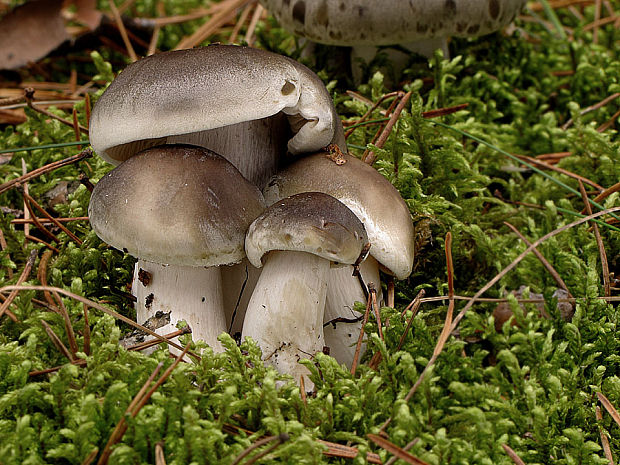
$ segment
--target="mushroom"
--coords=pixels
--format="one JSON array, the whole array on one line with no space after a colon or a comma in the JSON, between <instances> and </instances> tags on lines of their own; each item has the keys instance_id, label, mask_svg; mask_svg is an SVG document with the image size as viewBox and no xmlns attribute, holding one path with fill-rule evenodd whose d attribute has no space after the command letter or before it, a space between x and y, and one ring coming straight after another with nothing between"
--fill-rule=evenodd
<instances>
[{"instance_id":1,"label":"mushroom","mask_svg":"<svg viewBox=\"0 0 620 465\"><path fill-rule=\"evenodd\" d=\"M367 60L374 56L377 46L400 45L414 52L430 57L435 49L440 48L444 51L444 56L448 56L447 38L451 36L463 37L483 35L496 31L511 22L525 4L525 0L437 0L417 1L391 0L384 2L373 0L356 0L352 1L336 0L260 0L284 28L298 35L322 44L353 47L353 55Z\"/></svg>"},{"instance_id":2,"label":"mushroom","mask_svg":"<svg viewBox=\"0 0 620 465\"><path fill-rule=\"evenodd\" d=\"M287 151L294 155L313 152L333 143L346 152L343 130L331 98L320 78L308 68L288 58L270 52L246 47L219 45L212 45L207 47L161 53L144 58L128 66L111 84L94 106L89 127L90 141L95 151L109 163L119 164L144 148L165 143L187 143L205 147L225 157L251 182L261 188L278 169ZM222 269L223 281L238 286L224 297L228 323L232 332L239 330L247 300L258 272L243 262Z\"/></svg>"},{"instance_id":3,"label":"mushroom","mask_svg":"<svg viewBox=\"0 0 620 465\"><path fill-rule=\"evenodd\" d=\"M171 331L179 320L185 320L190 326L196 339L203 339L214 348L219 348L217 336L226 330L222 298L223 290L218 266L239 262L244 256L244 237L248 226L264 209L263 197L258 189L243 178L236 168L222 157L204 148L185 145L165 145L147 149L135 155L105 175L94 188L89 207L89 218L94 231L102 240L139 258L138 267L143 270L141 284L135 282L137 321L144 322L159 312L170 313L170 324L157 330L161 334Z\"/></svg>"},{"instance_id":4,"label":"mushroom","mask_svg":"<svg viewBox=\"0 0 620 465\"><path fill-rule=\"evenodd\" d=\"M342 126L330 96L320 78L306 67L286 57L254 48L222 45L212 45L207 47L159 53L142 59L128 66L111 84L96 103L91 116L89 132L92 148L109 163L118 164L144 148L165 143L188 143L205 147L225 157L251 182L260 187L276 172L280 158L288 151L292 154L310 153L335 143L342 151L346 151Z\"/></svg>"},{"instance_id":5,"label":"mushroom","mask_svg":"<svg viewBox=\"0 0 620 465\"><path fill-rule=\"evenodd\" d=\"M297 361L311 356L323 348L323 318L330 263L355 264L367 242L367 236L363 225L351 210L331 196L316 192L307 192L286 198L275 203L253 222L247 232L245 246L248 259L255 267L264 267L249 302L243 326L243 336L249 336L257 341L263 352L263 359L274 365L280 372L291 374L296 380L308 371Z\"/></svg>"},{"instance_id":6,"label":"mushroom","mask_svg":"<svg viewBox=\"0 0 620 465\"><path fill-rule=\"evenodd\" d=\"M409 210L396 188L385 178L369 165L350 155L343 155L343 164L337 166L326 153L317 153L300 159L275 175L263 191L268 206L282 198L303 192L316 191L331 195L346 205L364 223L371 245L370 254L378 262L374 270L370 270L372 261L361 272L363 281L378 280L378 269L403 280L411 273L414 257L414 229ZM330 277L325 315L325 322L331 322L339 318L351 319L353 301L348 300L352 295L363 296L358 280L352 277L351 267L346 273L340 272ZM350 366L354 353L353 345L359 333L361 321L350 323L333 323L325 327L326 344L333 349L344 346L350 348L345 352L331 349L330 354L340 362ZM379 289L379 281L374 283Z\"/></svg>"}]
</instances>

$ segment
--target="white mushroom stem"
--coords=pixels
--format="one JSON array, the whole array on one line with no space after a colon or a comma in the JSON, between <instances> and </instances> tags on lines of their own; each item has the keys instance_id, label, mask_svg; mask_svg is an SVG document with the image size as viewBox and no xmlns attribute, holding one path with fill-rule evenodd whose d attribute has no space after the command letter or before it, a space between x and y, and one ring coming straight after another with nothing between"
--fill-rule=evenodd
<instances>
[{"instance_id":1,"label":"white mushroom stem","mask_svg":"<svg viewBox=\"0 0 620 465\"><path fill-rule=\"evenodd\" d=\"M357 341L361 330L363 315L353 310L354 302L366 303L366 297L357 276L352 276L353 266L330 268L324 318L324 325L325 344L330 350L330 355L336 359L340 364L344 364L350 368L352 364L356 348ZM365 284L373 283L377 292L377 302L380 307L382 298L378 262L372 256L368 256L360 265L360 274ZM366 347L364 343L360 356L364 353ZM349 321L336 321L340 319Z\"/></svg>"},{"instance_id":2,"label":"white mushroom stem","mask_svg":"<svg viewBox=\"0 0 620 465\"><path fill-rule=\"evenodd\" d=\"M261 188L266 184L270 177L277 172L279 159L284 158L287 148L289 125L285 114L280 113L271 117L239 123L210 130L166 137L166 144L178 144L185 143L204 147L221 155L233 164L248 181Z\"/></svg>"},{"instance_id":3,"label":"white mushroom stem","mask_svg":"<svg viewBox=\"0 0 620 465\"><path fill-rule=\"evenodd\" d=\"M248 260L244 258L240 263L234 265L224 266L220 267L224 292L224 308L226 319L226 326L229 333L234 336L237 333L241 333L248 303L261 273L261 269L257 268L250 264Z\"/></svg>"},{"instance_id":4,"label":"white mushroom stem","mask_svg":"<svg viewBox=\"0 0 620 465\"><path fill-rule=\"evenodd\" d=\"M243 336L253 338L262 349L263 359L272 365L281 373L289 373L298 383L301 375L306 377L305 387L309 387L307 369L297 361L311 357L323 349L324 341L322 325L330 261L307 252L273 251L266 256L265 264L249 303L243 327Z\"/></svg>"},{"instance_id":5,"label":"white mushroom stem","mask_svg":"<svg viewBox=\"0 0 620 465\"><path fill-rule=\"evenodd\" d=\"M139 259L135 268L132 292L136 297L137 322L143 324L158 312L170 313L170 322L166 325L156 329L157 333L162 335L175 331L177 322L184 319L192 330L192 339L203 340L217 352L224 350L216 337L226 330L223 306L221 274L218 267L199 267L172 265L163 265ZM138 279L140 269L144 271L147 279Z\"/></svg>"}]
</instances>

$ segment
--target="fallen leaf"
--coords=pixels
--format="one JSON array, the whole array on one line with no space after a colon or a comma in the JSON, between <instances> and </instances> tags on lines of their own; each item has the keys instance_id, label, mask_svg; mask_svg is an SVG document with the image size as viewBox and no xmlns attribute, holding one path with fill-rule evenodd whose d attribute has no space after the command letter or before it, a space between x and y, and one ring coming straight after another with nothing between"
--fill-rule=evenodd
<instances>
[{"instance_id":1,"label":"fallen leaf","mask_svg":"<svg viewBox=\"0 0 620 465\"><path fill-rule=\"evenodd\" d=\"M62 0L34 0L15 8L0 20L0 69L14 69L44 57L70 37L64 27L64 21L61 14L62 6Z\"/></svg>"}]
</instances>

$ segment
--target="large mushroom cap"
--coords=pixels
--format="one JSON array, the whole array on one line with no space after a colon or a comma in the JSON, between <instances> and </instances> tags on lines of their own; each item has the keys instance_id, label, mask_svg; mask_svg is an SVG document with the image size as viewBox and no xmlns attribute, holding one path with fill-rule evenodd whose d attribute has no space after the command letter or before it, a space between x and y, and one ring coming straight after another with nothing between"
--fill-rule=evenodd
<instances>
[{"instance_id":1,"label":"large mushroom cap","mask_svg":"<svg viewBox=\"0 0 620 465\"><path fill-rule=\"evenodd\" d=\"M123 249L136 257L163 264L203 266L213 266L239 262L244 256L244 238L248 226L264 209L262 196L259 190L243 178L237 170L221 156L200 147L164 145L144 150L117 167L102 178L93 191L89 207L89 217L93 229L102 240L119 249Z\"/></svg>"},{"instance_id":2,"label":"large mushroom cap","mask_svg":"<svg viewBox=\"0 0 620 465\"><path fill-rule=\"evenodd\" d=\"M511 21L525 4L525 0L416 0L412 1L398 0L260 0L278 20L283 27L299 35L320 43L344 46L371 45L389 45L409 42L438 37L483 35L498 30Z\"/></svg>"},{"instance_id":3,"label":"large mushroom cap","mask_svg":"<svg viewBox=\"0 0 620 465\"><path fill-rule=\"evenodd\" d=\"M207 47L161 53L144 58L128 66L112 83L95 105L90 122L90 141L96 152L109 162L116 164L125 160L142 148L161 143L169 136L192 133L270 117L282 112L292 119L294 135L288 143L288 150L294 154L315 151L332 143L338 144L342 150L346 150L341 124L330 96L321 80L308 68L286 57L262 50L236 46L213 45Z\"/></svg>"},{"instance_id":4,"label":"large mushroom cap","mask_svg":"<svg viewBox=\"0 0 620 465\"><path fill-rule=\"evenodd\" d=\"M273 250L307 252L337 263L352 264L356 262L368 240L364 226L352 211L332 196L318 192L305 192L280 200L272 205L252 223L248 230L245 245L248 260L256 267L262 267L262 256Z\"/></svg>"},{"instance_id":5,"label":"large mushroom cap","mask_svg":"<svg viewBox=\"0 0 620 465\"><path fill-rule=\"evenodd\" d=\"M364 225L372 246L370 252L382 265L399 279L403 279L411 273L414 257L414 229L409 209L395 187L372 167L352 156L345 155L345 164L337 165L324 153L317 153L300 159L273 177L264 190L265 199L268 205L286 197L303 192L315 191L329 194L343 203L357 215Z\"/></svg>"}]
</instances>

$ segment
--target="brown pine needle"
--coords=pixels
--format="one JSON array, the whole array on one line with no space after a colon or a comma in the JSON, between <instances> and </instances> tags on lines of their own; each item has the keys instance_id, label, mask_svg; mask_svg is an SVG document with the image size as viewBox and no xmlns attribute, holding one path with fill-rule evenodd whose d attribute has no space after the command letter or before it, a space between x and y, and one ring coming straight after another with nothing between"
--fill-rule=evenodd
<instances>
[{"instance_id":1,"label":"brown pine needle","mask_svg":"<svg viewBox=\"0 0 620 465\"><path fill-rule=\"evenodd\" d=\"M115 318L158 339L179 350L183 350L184 348L149 329L122 315L96 302L61 288L50 286L27 286L13 285L0 287L0 293L27 290L45 291L45 290L57 292L105 313ZM196 359L200 361L201 357L191 351L187 353Z\"/></svg>"},{"instance_id":2,"label":"brown pine needle","mask_svg":"<svg viewBox=\"0 0 620 465\"><path fill-rule=\"evenodd\" d=\"M88 148L77 154L62 160L48 164L40 168L33 170L26 174L0 185L0 194L18 185L29 181L41 175L62 167L81 161L92 156L92 150Z\"/></svg>"},{"instance_id":3,"label":"brown pine needle","mask_svg":"<svg viewBox=\"0 0 620 465\"><path fill-rule=\"evenodd\" d=\"M393 454L396 457L410 464L417 465L428 465L427 463L394 444L388 440L378 435L372 434L367 434L367 437L382 448Z\"/></svg>"},{"instance_id":4,"label":"brown pine needle","mask_svg":"<svg viewBox=\"0 0 620 465\"><path fill-rule=\"evenodd\" d=\"M83 336L83 350L86 355L90 355L91 351L90 338L91 332L90 334L90 329L88 315L88 310L89 308L87 304L83 304L84 323Z\"/></svg>"},{"instance_id":5,"label":"brown pine needle","mask_svg":"<svg viewBox=\"0 0 620 465\"><path fill-rule=\"evenodd\" d=\"M354 377L359 360L364 333L364 328L367 323L373 299L372 294L376 292L373 284L369 282L368 287L368 297L367 304L359 334L355 352L354 357L351 368L351 373Z\"/></svg>"},{"instance_id":6,"label":"brown pine needle","mask_svg":"<svg viewBox=\"0 0 620 465\"><path fill-rule=\"evenodd\" d=\"M274 436L267 436L257 440L239 454L237 456L231 465L238 465L241 461L255 450L275 440L279 440L279 436L272 435Z\"/></svg>"},{"instance_id":7,"label":"brown pine needle","mask_svg":"<svg viewBox=\"0 0 620 465\"><path fill-rule=\"evenodd\" d=\"M126 348L129 351L137 351L142 350L161 343L160 339L155 338ZM189 326L186 326L181 329L163 335L163 337L167 339L171 339L179 336L184 334L191 333L191 330Z\"/></svg>"},{"instance_id":8,"label":"brown pine needle","mask_svg":"<svg viewBox=\"0 0 620 465\"><path fill-rule=\"evenodd\" d=\"M75 242L79 245L83 244L81 239L80 239L63 225L63 224L58 221L53 217L42 207L27 193L24 190L23 194L26 199L50 221L64 232Z\"/></svg>"},{"instance_id":9,"label":"brown pine needle","mask_svg":"<svg viewBox=\"0 0 620 465\"><path fill-rule=\"evenodd\" d=\"M609 462L609 465L614 465L613 455L612 454L608 438L603 430L599 425L599 433L601 438L601 442L603 450L604 450L605 456ZM600 422L603 419L601 410L598 405L595 410L595 416L596 420Z\"/></svg>"},{"instance_id":10,"label":"brown pine needle","mask_svg":"<svg viewBox=\"0 0 620 465\"><path fill-rule=\"evenodd\" d=\"M54 345L69 361L74 362L77 360L70 351L66 347L61 340L55 333L48 323L44 320L40 320L41 324L44 328L46 333L47 333Z\"/></svg>"},{"instance_id":11,"label":"brown pine needle","mask_svg":"<svg viewBox=\"0 0 620 465\"><path fill-rule=\"evenodd\" d=\"M157 442L155 446L155 465L166 465L165 455L164 453L163 446L163 442Z\"/></svg>"},{"instance_id":12,"label":"brown pine needle","mask_svg":"<svg viewBox=\"0 0 620 465\"><path fill-rule=\"evenodd\" d=\"M256 7L249 24L246 32L245 39L249 47L253 45L255 38L254 33L259 21L261 17L265 11L264 7L260 4L256 4Z\"/></svg>"},{"instance_id":13,"label":"brown pine needle","mask_svg":"<svg viewBox=\"0 0 620 465\"><path fill-rule=\"evenodd\" d=\"M620 191L620 181L612 186L606 189L595 197L593 201L598 203L608 197L612 194ZM587 210L585 209L586 208L582 209L581 214L585 214Z\"/></svg>"},{"instance_id":14,"label":"brown pine needle","mask_svg":"<svg viewBox=\"0 0 620 465\"><path fill-rule=\"evenodd\" d=\"M562 278L559 274L546 259L540 252L537 248L533 248L533 252L539 260L551 275L555 281L558 287L568 292L569 297L573 297ZM508 222L504 221L504 224L507 226L529 247L531 243L515 226Z\"/></svg>"},{"instance_id":15,"label":"brown pine needle","mask_svg":"<svg viewBox=\"0 0 620 465\"><path fill-rule=\"evenodd\" d=\"M90 219L87 217L55 217L54 220L63 223L67 222L80 221L87 221ZM34 223L33 219L13 219L10 224L17 224ZM38 218L39 222L42 224L55 224L52 220L45 218Z\"/></svg>"},{"instance_id":16,"label":"brown pine needle","mask_svg":"<svg viewBox=\"0 0 620 465\"><path fill-rule=\"evenodd\" d=\"M7 251L6 256L10 261L10 255L8 251L7 250L8 246L3 232L1 228L0 229L0 247L2 251ZM7 266L7 275L9 280L13 278L13 269L9 266Z\"/></svg>"},{"instance_id":17,"label":"brown pine needle","mask_svg":"<svg viewBox=\"0 0 620 465\"><path fill-rule=\"evenodd\" d=\"M419 438L415 438L415 439L409 442L406 446L401 449L404 451L409 451L415 444L419 442ZM398 456L394 455L384 463L386 464L384 465L391 465L396 462L399 458Z\"/></svg>"},{"instance_id":18,"label":"brown pine needle","mask_svg":"<svg viewBox=\"0 0 620 465\"><path fill-rule=\"evenodd\" d=\"M604 191L604 188L596 183L584 177L564 169L551 164L545 162L536 158L517 154L517 157L530 163L552 171L554 171L572 178L583 182L595 188L601 192Z\"/></svg>"},{"instance_id":19,"label":"brown pine needle","mask_svg":"<svg viewBox=\"0 0 620 465\"><path fill-rule=\"evenodd\" d=\"M249 14L255 5L255 3L250 3L243 8L236 23L230 36L228 42L230 44L234 44L236 41L241 30L241 29L246 22Z\"/></svg>"},{"instance_id":20,"label":"brown pine needle","mask_svg":"<svg viewBox=\"0 0 620 465\"><path fill-rule=\"evenodd\" d=\"M415 317L422 302L422 298L423 298L425 294L425 289L421 289L417 295L408 307L412 310L412 314L407 323L407 325L400 339L396 350L399 351L402 347L412 324L413 320Z\"/></svg>"},{"instance_id":21,"label":"brown pine needle","mask_svg":"<svg viewBox=\"0 0 620 465\"><path fill-rule=\"evenodd\" d=\"M224 24L233 19L236 15L238 9L243 7L253 0L225 0L220 3L221 7L212 17L196 30L193 34L188 37L183 38L175 48L175 50L186 49L191 48L201 43L220 28Z\"/></svg>"},{"instance_id":22,"label":"brown pine needle","mask_svg":"<svg viewBox=\"0 0 620 465\"><path fill-rule=\"evenodd\" d=\"M64 365L54 367L41 370L35 370L28 373L29 376L32 377L55 372L61 369ZM87 360L83 359L77 359L69 363L75 364L74 365L82 367L87 365Z\"/></svg>"},{"instance_id":23,"label":"brown pine needle","mask_svg":"<svg viewBox=\"0 0 620 465\"><path fill-rule=\"evenodd\" d=\"M132 44L128 36L127 31L122 20L121 15L115 4L113 0L108 0L108 3L118 29L129 56L132 62L139 60L135 52Z\"/></svg>"},{"instance_id":24,"label":"brown pine needle","mask_svg":"<svg viewBox=\"0 0 620 465\"><path fill-rule=\"evenodd\" d=\"M620 427L620 415L611 403L606 396L599 392L596 393L599 400L605 409Z\"/></svg>"},{"instance_id":25,"label":"brown pine needle","mask_svg":"<svg viewBox=\"0 0 620 465\"><path fill-rule=\"evenodd\" d=\"M94 461L97 456L99 450L96 446L85 458L81 464L82 465L90 465Z\"/></svg>"},{"instance_id":26,"label":"brown pine needle","mask_svg":"<svg viewBox=\"0 0 620 465\"><path fill-rule=\"evenodd\" d=\"M507 455L511 458L515 465L525 465L525 464L521 458L516 454L512 448L511 448L506 444L502 444L502 446Z\"/></svg>"},{"instance_id":27,"label":"brown pine needle","mask_svg":"<svg viewBox=\"0 0 620 465\"><path fill-rule=\"evenodd\" d=\"M15 287L19 286L26 281L31 271L37 256L37 250L32 250L26 263L23 270L18 279ZM7 313L8 308L17 296L19 290L12 290L6 300L0 306L0 319L6 313L14 321L17 322L17 318L11 313Z\"/></svg>"},{"instance_id":28,"label":"brown pine needle","mask_svg":"<svg viewBox=\"0 0 620 465\"><path fill-rule=\"evenodd\" d=\"M591 222L600 256L604 289L605 296L611 296L611 291L610 274L606 252L599 229L597 222ZM582 196L587 214L592 215L592 209L583 183L579 182L579 186Z\"/></svg>"},{"instance_id":29,"label":"brown pine needle","mask_svg":"<svg viewBox=\"0 0 620 465\"><path fill-rule=\"evenodd\" d=\"M582 224L591 220L620 210L620 207L614 207L579 219L552 231L534 242L529 246L506 267L479 290L464 307L455 318L452 324L451 331L455 330L459 323L466 313L473 305L477 301L479 297L496 283L522 261L524 257L546 240L574 227Z\"/></svg>"},{"instance_id":30,"label":"brown pine needle","mask_svg":"<svg viewBox=\"0 0 620 465\"><path fill-rule=\"evenodd\" d=\"M614 93L599 102L588 107L580 111L580 115L584 115L588 113L596 110L606 105L617 98L620 97L620 93ZM573 123L573 119L571 118L561 127L562 131L568 129Z\"/></svg>"}]
</instances>

